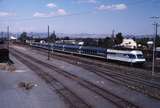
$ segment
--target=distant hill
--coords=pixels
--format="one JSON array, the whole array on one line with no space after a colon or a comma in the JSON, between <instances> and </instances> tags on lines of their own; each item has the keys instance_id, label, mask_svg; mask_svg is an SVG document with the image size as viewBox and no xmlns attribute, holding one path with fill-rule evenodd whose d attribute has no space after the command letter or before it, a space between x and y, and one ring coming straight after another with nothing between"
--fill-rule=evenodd
<instances>
[{"instance_id":1,"label":"distant hill","mask_svg":"<svg viewBox=\"0 0 160 108\"><path fill-rule=\"evenodd\" d=\"M64 37L79 38L100 38L111 37L111 34L101 34L87 33L82 33L72 34L60 33L56 33L57 37ZM49 36L48 35L48 34L44 32L40 33L42 32L30 32L26 34L31 37L32 36L35 38L40 38ZM146 34L147 35L126 35L123 37L130 38L134 38L132 37L138 38L149 37L150 38L154 37L154 35L150 35ZM19 37L21 33L19 32L15 33L10 33L10 36L14 36ZM5 32L3 32L3 37L7 36L7 33ZM0 34L0 37L2 37L2 31Z\"/></svg>"}]
</instances>

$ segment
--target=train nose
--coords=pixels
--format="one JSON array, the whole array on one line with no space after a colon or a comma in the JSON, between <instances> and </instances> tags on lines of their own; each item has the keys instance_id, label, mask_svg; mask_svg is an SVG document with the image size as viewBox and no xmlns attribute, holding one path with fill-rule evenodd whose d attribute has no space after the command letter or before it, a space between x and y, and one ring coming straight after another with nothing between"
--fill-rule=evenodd
<instances>
[{"instance_id":1,"label":"train nose","mask_svg":"<svg viewBox=\"0 0 160 108\"><path fill-rule=\"evenodd\" d=\"M136 63L145 63L147 61L144 59L138 59L137 58Z\"/></svg>"}]
</instances>

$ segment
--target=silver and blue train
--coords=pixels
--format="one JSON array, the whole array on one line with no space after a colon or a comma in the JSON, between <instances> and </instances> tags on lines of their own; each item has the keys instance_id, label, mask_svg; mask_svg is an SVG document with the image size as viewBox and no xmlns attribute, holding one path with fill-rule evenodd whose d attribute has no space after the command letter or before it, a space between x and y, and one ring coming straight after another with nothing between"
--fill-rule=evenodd
<instances>
[{"instance_id":1,"label":"silver and blue train","mask_svg":"<svg viewBox=\"0 0 160 108\"><path fill-rule=\"evenodd\" d=\"M130 50L121 50L109 49L94 47L81 46L75 45L71 45L55 44L49 44L49 45L45 43L41 44L43 43L34 42L30 44L32 45L31 46L45 49L53 51L56 51L70 53L75 54L82 55L90 57L94 57L101 58L114 61L118 61L127 63L132 64L143 64L147 61L146 60L143 55L142 51L134 50L128 51Z\"/></svg>"}]
</instances>

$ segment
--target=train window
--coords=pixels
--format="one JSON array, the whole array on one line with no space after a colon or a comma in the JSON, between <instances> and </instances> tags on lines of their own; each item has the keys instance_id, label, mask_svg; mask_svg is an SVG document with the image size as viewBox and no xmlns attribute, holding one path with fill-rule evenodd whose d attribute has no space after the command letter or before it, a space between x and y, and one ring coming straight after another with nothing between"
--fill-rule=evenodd
<instances>
[{"instance_id":1,"label":"train window","mask_svg":"<svg viewBox=\"0 0 160 108\"><path fill-rule=\"evenodd\" d=\"M136 56L132 54L128 54L129 58L134 59L136 58Z\"/></svg>"},{"instance_id":2,"label":"train window","mask_svg":"<svg viewBox=\"0 0 160 108\"><path fill-rule=\"evenodd\" d=\"M107 52L107 54L112 54L112 55L117 53L111 52Z\"/></svg>"},{"instance_id":3,"label":"train window","mask_svg":"<svg viewBox=\"0 0 160 108\"><path fill-rule=\"evenodd\" d=\"M142 59L144 58L142 54L137 54L137 58Z\"/></svg>"},{"instance_id":4,"label":"train window","mask_svg":"<svg viewBox=\"0 0 160 108\"><path fill-rule=\"evenodd\" d=\"M124 57L128 58L130 56L127 54L123 54Z\"/></svg>"}]
</instances>

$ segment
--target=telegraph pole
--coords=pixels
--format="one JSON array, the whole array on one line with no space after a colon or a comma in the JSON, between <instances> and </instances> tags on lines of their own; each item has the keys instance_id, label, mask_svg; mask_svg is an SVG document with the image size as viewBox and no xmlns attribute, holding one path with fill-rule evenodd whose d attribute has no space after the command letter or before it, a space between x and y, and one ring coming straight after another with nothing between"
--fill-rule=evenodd
<instances>
[{"instance_id":1,"label":"telegraph pole","mask_svg":"<svg viewBox=\"0 0 160 108\"><path fill-rule=\"evenodd\" d=\"M48 27L48 60L50 60L50 52L49 39L49 34L50 36L49 31L49 24Z\"/></svg>"},{"instance_id":2,"label":"telegraph pole","mask_svg":"<svg viewBox=\"0 0 160 108\"><path fill-rule=\"evenodd\" d=\"M156 45L156 40L158 32L158 26L159 26L158 22L155 21L153 25L154 25L155 35L153 39L153 52L152 65L152 73L151 73L153 77L155 74L155 59ZM154 19L159 19L159 17L154 17L156 16L150 18Z\"/></svg>"},{"instance_id":3,"label":"telegraph pole","mask_svg":"<svg viewBox=\"0 0 160 108\"><path fill-rule=\"evenodd\" d=\"M115 30L113 28L111 37L113 42L114 43L115 38L114 40Z\"/></svg>"},{"instance_id":4,"label":"telegraph pole","mask_svg":"<svg viewBox=\"0 0 160 108\"><path fill-rule=\"evenodd\" d=\"M2 30L1 34L3 42L4 41L3 32Z\"/></svg>"},{"instance_id":5,"label":"telegraph pole","mask_svg":"<svg viewBox=\"0 0 160 108\"><path fill-rule=\"evenodd\" d=\"M7 26L7 32L8 44L8 52L9 50L9 39L10 41L9 37L10 39L9 32L9 26Z\"/></svg>"},{"instance_id":6,"label":"telegraph pole","mask_svg":"<svg viewBox=\"0 0 160 108\"><path fill-rule=\"evenodd\" d=\"M115 30L113 28L112 33L112 39L114 39Z\"/></svg>"}]
</instances>

